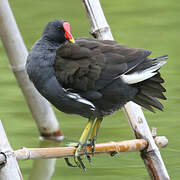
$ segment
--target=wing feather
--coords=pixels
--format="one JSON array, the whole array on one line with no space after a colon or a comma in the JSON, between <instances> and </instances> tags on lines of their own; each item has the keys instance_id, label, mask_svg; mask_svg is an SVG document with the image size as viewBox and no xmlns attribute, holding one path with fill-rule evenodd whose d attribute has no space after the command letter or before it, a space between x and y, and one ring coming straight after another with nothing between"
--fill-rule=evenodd
<instances>
[{"instance_id":1,"label":"wing feather","mask_svg":"<svg viewBox=\"0 0 180 180\"><path fill-rule=\"evenodd\" d=\"M103 88L114 81L114 79L123 74L131 70L135 67L139 65L151 52L146 50L140 49L135 49L120 45L117 42L108 40L98 40L91 38L78 38L75 43L66 43L59 48L56 53L56 57L55 59L54 66L56 77L63 87L75 89L82 91L94 90L98 90Z\"/></svg>"}]
</instances>

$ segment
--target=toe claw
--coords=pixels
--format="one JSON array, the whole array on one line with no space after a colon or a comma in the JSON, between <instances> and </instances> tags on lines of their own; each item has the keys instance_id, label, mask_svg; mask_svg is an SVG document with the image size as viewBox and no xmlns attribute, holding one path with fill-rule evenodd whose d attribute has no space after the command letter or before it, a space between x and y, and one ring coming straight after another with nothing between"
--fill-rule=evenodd
<instances>
[{"instance_id":1,"label":"toe claw","mask_svg":"<svg viewBox=\"0 0 180 180\"><path fill-rule=\"evenodd\" d=\"M76 156L74 156L74 161L77 167L81 168L80 164Z\"/></svg>"},{"instance_id":2,"label":"toe claw","mask_svg":"<svg viewBox=\"0 0 180 180\"><path fill-rule=\"evenodd\" d=\"M91 157L88 155L85 156L87 157L89 163L90 163L91 166L92 164Z\"/></svg>"},{"instance_id":3,"label":"toe claw","mask_svg":"<svg viewBox=\"0 0 180 180\"><path fill-rule=\"evenodd\" d=\"M112 157L116 155L117 153L118 152L114 151L110 153L110 157L111 155Z\"/></svg>"},{"instance_id":4,"label":"toe claw","mask_svg":"<svg viewBox=\"0 0 180 180\"><path fill-rule=\"evenodd\" d=\"M64 158L67 165L71 167L79 167L77 165L73 165L72 162L71 164L68 158Z\"/></svg>"},{"instance_id":5,"label":"toe claw","mask_svg":"<svg viewBox=\"0 0 180 180\"><path fill-rule=\"evenodd\" d=\"M74 160L78 167L82 168L85 172L86 170L86 168L79 154L80 150L83 149L86 156L87 154L86 144L83 144L83 146L80 142L79 145L76 150L74 158Z\"/></svg>"},{"instance_id":6,"label":"toe claw","mask_svg":"<svg viewBox=\"0 0 180 180\"><path fill-rule=\"evenodd\" d=\"M86 168L80 156L74 156L74 162L76 163L77 167L78 167L84 170L85 172L86 170Z\"/></svg>"},{"instance_id":7,"label":"toe claw","mask_svg":"<svg viewBox=\"0 0 180 180\"><path fill-rule=\"evenodd\" d=\"M92 165L91 158L88 154L87 149L87 142L83 143L85 144L77 143L71 144L73 143L68 144L68 146L73 145L75 145L76 149L74 156L74 159L75 165L74 165L70 162L68 158L64 158L67 165L71 167L78 167L84 170L85 171L86 171L86 167L83 162L81 157L80 154L81 149L83 150L84 154L87 158L88 162ZM91 146L94 153L94 141L90 141L89 147L90 146Z\"/></svg>"},{"instance_id":8,"label":"toe claw","mask_svg":"<svg viewBox=\"0 0 180 180\"><path fill-rule=\"evenodd\" d=\"M77 157L79 164L80 162L80 167L85 171L86 171L86 167L83 162L80 156Z\"/></svg>"}]
</instances>

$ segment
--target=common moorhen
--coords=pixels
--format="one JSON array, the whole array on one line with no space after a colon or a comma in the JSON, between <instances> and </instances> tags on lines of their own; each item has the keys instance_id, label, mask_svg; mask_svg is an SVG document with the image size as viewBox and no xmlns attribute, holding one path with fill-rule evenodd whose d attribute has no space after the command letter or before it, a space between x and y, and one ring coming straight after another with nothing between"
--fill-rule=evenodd
<instances>
[{"instance_id":1,"label":"common moorhen","mask_svg":"<svg viewBox=\"0 0 180 180\"><path fill-rule=\"evenodd\" d=\"M165 99L167 98L162 94L167 90L161 85L164 81L158 71L162 65L166 64L167 55L154 58L148 58L152 51L142 49L130 48L126 46L120 45L115 41L107 40L98 40L93 38L83 37L74 40L70 31L70 25L68 22L61 20L55 20L48 23L43 32L41 37L34 45L28 55L26 66L29 77L38 91L51 103L58 109L63 112L70 114L77 114L82 116L88 118L88 122L80 138L75 154L75 161L79 167L86 169L79 155L79 151L83 148L86 152L87 145L92 147L92 152L94 150L97 133L103 117L109 115L118 110L129 101L132 101L153 112L154 111L153 107L163 111L163 106L156 98Z\"/></svg>"}]
</instances>

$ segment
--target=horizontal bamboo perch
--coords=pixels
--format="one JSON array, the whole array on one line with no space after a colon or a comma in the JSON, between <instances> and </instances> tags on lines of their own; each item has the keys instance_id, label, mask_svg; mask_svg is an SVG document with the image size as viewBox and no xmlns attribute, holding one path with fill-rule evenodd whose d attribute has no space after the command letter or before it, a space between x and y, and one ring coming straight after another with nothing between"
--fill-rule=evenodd
<instances>
[{"instance_id":1,"label":"horizontal bamboo perch","mask_svg":"<svg viewBox=\"0 0 180 180\"><path fill-rule=\"evenodd\" d=\"M5 161L5 157L4 154L5 152L6 156L15 156L18 161L20 160L37 159L56 158L62 158L66 157L73 156L76 149L76 147L56 147L52 148L24 148L17 150L13 152L8 152L7 155L5 151L3 154L0 154L0 165L1 163L1 162ZM148 145L147 141L143 139L134 139L136 140L131 140L116 142L112 142L96 144L95 151L94 153L97 154L107 153L110 154L116 152L118 153L123 152L130 152L144 150ZM163 142L157 142L157 143L162 145L162 147L166 145L167 141L165 140L161 141ZM87 151L88 154L91 154L91 148L89 147ZM80 154L83 155L83 149ZM159 139L158 137L157 140Z\"/></svg>"}]
</instances>

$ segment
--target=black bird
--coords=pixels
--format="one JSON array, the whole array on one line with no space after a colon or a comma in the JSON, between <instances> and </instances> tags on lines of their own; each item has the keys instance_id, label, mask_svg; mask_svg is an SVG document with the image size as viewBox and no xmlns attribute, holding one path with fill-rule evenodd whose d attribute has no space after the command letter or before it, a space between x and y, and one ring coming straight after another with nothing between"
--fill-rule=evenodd
<instances>
[{"instance_id":1,"label":"black bird","mask_svg":"<svg viewBox=\"0 0 180 180\"><path fill-rule=\"evenodd\" d=\"M103 117L109 115L118 110L129 101L132 101L153 112L154 111L153 107L163 111L163 106L156 98L165 99L167 98L162 94L167 90L161 85L164 81L158 71L162 65L166 64L167 55L154 58L148 58L152 51L142 49L130 48L126 46L120 45L115 41L107 40L99 40L91 38L83 37L74 40L70 31L70 25L68 22L61 20L55 20L48 23L43 32L41 37L34 45L29 53L26 64L27 72L31 81L40 93L59 110L69 114L77 114L82 116L88 118L88 122L79 140L78 146L75 155L75 159L78 163L80 167L85 168L80 158L79 152L82 147L86 150L87 145L92 146L93 151L95 144L98 130Z\"/></svg>"}]
</instances>

